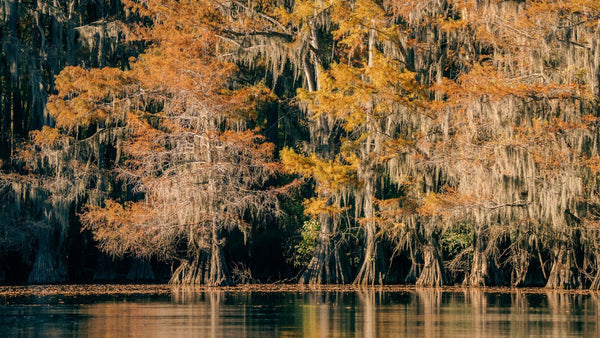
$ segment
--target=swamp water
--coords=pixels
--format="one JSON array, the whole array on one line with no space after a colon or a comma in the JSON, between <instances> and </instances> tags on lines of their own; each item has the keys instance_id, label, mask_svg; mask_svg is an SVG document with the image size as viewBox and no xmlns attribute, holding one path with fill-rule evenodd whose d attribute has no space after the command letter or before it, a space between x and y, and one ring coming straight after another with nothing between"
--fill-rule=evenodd
<instances>
[{"instance_id":1,"label":"swamp water","mask_svg":"<svg viewBox=\"0 0 600 338\"><path fill-rule=\"evenodd\" d=\"M213 289L209 288L173 288L163 285L76 285L70 286L0 287L0 336L30 336L175 337L180 336L217 337L342 337L346 336L379 337L600 337L599 320L600 293L547 291L542 289L477 289L465 288L427 289L404 287L388 287L361 289L349 287L334 287L312 288L292 286L257 286Z\"/></svg>"}]
</instances>

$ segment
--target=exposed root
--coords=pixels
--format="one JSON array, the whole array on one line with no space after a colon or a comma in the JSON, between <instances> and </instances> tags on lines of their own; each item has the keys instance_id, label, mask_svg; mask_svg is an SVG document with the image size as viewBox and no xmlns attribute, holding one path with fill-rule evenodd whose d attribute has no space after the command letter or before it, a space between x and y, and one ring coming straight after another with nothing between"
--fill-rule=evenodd
<instances>
[{"instance_id":1,"label":"exposed root","mask_svg":"<svg viewBox=\"0 0 600 338\"><path fill-rule=\"evenodd\" d=\"M214 249L211 254L204 252L197 255L191 260L182 260L180 265L174 272L169 282L170 284L179 285L197 285L222 286L233 285L231 278L227 275L227 271L221 249Z\"/></svg>"},{"instance_id":2,"label":"exposed root","mask_svg":"<svg viewBox=\"0 0 600 338\"><path fill-rule=\"evenodd\" d=\"M600 290L600 270L598 270L595 275L594 279L593 279L591 284L589 288L591 290L596 291Z\"/></svg>"}]
</instances>

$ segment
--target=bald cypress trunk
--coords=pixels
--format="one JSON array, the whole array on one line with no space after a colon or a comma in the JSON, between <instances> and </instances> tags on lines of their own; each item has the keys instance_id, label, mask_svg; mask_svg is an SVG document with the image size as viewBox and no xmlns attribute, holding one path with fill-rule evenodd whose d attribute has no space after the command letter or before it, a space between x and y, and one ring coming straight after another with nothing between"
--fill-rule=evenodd
<instances>
[{"instance_id":1,"label":"bald cypress trunk","mask_svg":"<svg viewBox=\"0 0 600 338\"><path fill-rule=\"evenodd\" d=\"M213 221L212 232L212 245L211 252L210 271L208 279L206 284L215 286L228 285L232 284L232 281L229 276L222 248L221 240L219 230L217 227L216 221Z\"/></svg>"},{"instance_id":2,"label":"bald cypress trunk","mask_svg":"<svg viewBox=\"0 0 600 338\"><path fill-rule=\"evenodd\" d=\"M232 285L233 283L229 275L224 256L218 225L214 222L210 230L208 246L209 250L200 248L202 247L201 242L190 243L191 247L188 250L188 258L180 260L180 264L171 277L169 284L194 285L202 285L217 286ZM191 242L200 240L198 237L192 237Z\"/></svg>"},{"instance_id":3,"label":"bald cypress trunk","mask_svg":"<svg viewBox=\"0 0 600 338\"><path fill-rule=\"evenodd\" d=\"M199 254L180 261L180 264L173 273L169 281L169 284L184 285L205 284L205 277L207 261L207 254L204 252L200 252Z\"/></svg>"},{"instance_id":4,"label":"bald cypress trunk","mask_svg":"<svg viewBox=\"0 0 600 338\"><path fill-rule=\"evenodd\" d=\"M409 244L409 258L411 262L411 265L409 270L404 280L404 283L409 284L415 284L422 271L422 265L418 259L415 250L414 246Z\"/></svg>"},{"instance_id":5,"label":"bald cypress trunk","mask_svg":"<svg viewBox=\"0 0 600 338\"><path fill-rule=\"evenodd\" d=\"M596 261L595 275L594 276L589 287L590 290L592 290L596 291L600 290L600 261Z\"/></svg>"},{"instance_id":6,"label":"bald cypress trunk","mask_svg":"<svg viewBox=\"0 0 600 338\"><path fill-rule=\"evenodd\" d=\"M490 272L489 260L487 256L481 249L478 245L476 245L473 252L473 259L470 270L464 280L462 285L473 286L488 286L487 280Z\"/></svg>"},{"instance_id":7,"label":"bald cypress trunk","mask_svg":"<svg viewBox=\"0 0 600 338\"><path fill-rule=\"evenodd\" d=\"M127 274L125 279L132 281L151 281L156 279L155 275L149 260L142 258L134 258L131 263Z\"/></svg>"},{"instance_id":8,"label":"bald cypress trunk","mask_svg":"<svg viewBox=\"0 0 600 338\"><path fill-rule=\"evenodd\" d=\"M472 286L489 286L491 277L495 273L491 270L495 268L491 265L491 259L486 252L487 245L486 240L483 234L485 230L486 226L477 226L473 238L473 253L472 264L463 281L463 285ZM498 286L498 281L496 280L490 283Z\"/></svg>"},{"instance_id":9,"label":"bald cypress trunk","mask_svg":"<svg viewBox=\"0 0 600 338\"><path fill-rule=\"evenodd\" d=\"M423 246L423 258L424 260L422 272L416 282L416 285L421 286L440 286L448 284L444 269L442 257L439 248L438 241L433 237L429 242L429 243Z\"/></svg>"},{"instance_id":10,"label":"bald cypress trunk","mask_svg":"<svg viewBox=\"0 0 600 338\"><path fill-rule=\"evenodd\" d=\"M573 249L568 247L563 244L558 248L555 249L553 253L553 261L546 285L547 288L574 289L582 287L582 280L577 268L576 261L574 254Z\"/></svg>"},{"instance_id":11,"label":"bald cypress trunk","mask_svg":"<svg viewBox=\"0 0 600 338\"><path fill-rule=\"evenodd\" d=\"M527 285L527 280L530 262L528 252L522 249L517 249L511 256L512 264L511 285L516 286L523 286Z\"/></svg>"},{"instance_id":12,"label":"bald cypress trunk","mask_svg":"<svg viewBox=\"0 0 600 338\"><path fill-rule=\"evenodd\" d=\"M375 215L374 204L374 188L371 178L367 178L364 189L363 206L364 220L364 254L362 264L358 273L353 283L363 285L384 284L387 280L386 271L387 267L377 236L377 231L376 224L374 220Z\"/></svg>"},{"instance_id":13,"label":"bald cypress trunk","mask_svg":"<svg viewBox=\"0 0 600 338\"><path fill-rule=\"evenodd\" d=\"M349 278L349 269L346 256L340 250L341 243L337 238L337 229L330 215L325 214L321 214L319 220L321 228L317 240L317 244L312 258L301 277L299 281L302 284L344 284L348 282Z\"/></svg>"},{"instance_id":14,"label":"bald cypress trunk","mask_svg":"<svg viewBox=\"0 0 600 338\"><path fill-rule=\"evenodd\" d=\"M49 229L41 229L38 241L38 246L32 270L29 275L28 279L28 283L35 284L41 284L65 282L67 279L67 272L65 258L58 254L60 251L56 249L56 245L53 241L52 231Z\"/></svg>"},{"instance_id":15,"label":"bald cypress trunk","mask_svg":"<svg viewBox=\"0 0 600 338\"><path fill-rule=\"evenodd\" d=\"M382 252L380 246L375 237L375 229L368 225L364 227L366 236L365 241L364 255L361 267L353 283L353 284L364 285L384 284L387 280L386 271L386 264L382 257Z\"/></svg>"}]
</instances>

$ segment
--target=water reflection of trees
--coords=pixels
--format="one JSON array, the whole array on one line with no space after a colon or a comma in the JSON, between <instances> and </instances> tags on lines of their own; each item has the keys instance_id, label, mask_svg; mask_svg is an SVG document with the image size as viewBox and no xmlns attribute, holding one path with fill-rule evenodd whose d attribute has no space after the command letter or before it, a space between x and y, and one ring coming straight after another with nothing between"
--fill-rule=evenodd
<instances>
[{"instance_id":1,"label":"water reflection of trees","mask_svg":"<svg viewBox=\"0 0 600 338\"><path fill-rule=\"evenodd\" d=\"M570 335L574 332L581 332L586 337L600 337L600 331L598 328L598 307L600 303L598 301L598 294L587 295L581 294L570 294L557 291L547 291L546 295L548 302L549 317L546 325L548 333L546 336L559 337L565 337Z\"/></svg>"},{"instance_id":2,"label":"water reflection of trees","mask_svg":"<svg viewBox=\"0 0 600 338\"><path fill-rule=\"evenodd\" d=\"M373 290L366 290L362 289L357 292L359 298L362 311L357 313L357 317L359 317L362 315L362 324L363 328L362 332L364 337L369 338L376 337L377 335L378 322L377 319L377 313L376 294L380 293ZM357 318L356 322L361 322L358 318Z\"/></svg>"},{"instance_id":3,"label":"water reflection of trees","mask_svg":"<svg viewBox=\"0 0 600 338\"><path fill-rule=\"evenodd\" d=\"M475 288L468 288L464 290L465 303L472 305L471 306L471 314L470 318L472 323L472 336L477 338L490 336L488 333L489 323L487 314L488 310L488 299L481 289ZM464 314L461 315L465 318Z\"/></svg>"},{"instance_id":4,"label":"water reflection of trees","mask_svg":"<svg viewBox=\"0 0 600 338\"><path fill-rule=\"evenodd\" d=\"M451 337L528 336L562 337L574 334L586 336L600 336L598 331L600 294L569 294L557 292L535 293L516 291L509 293L498 293L483 289L469 288L449 292L438 289L416 289L400 292L387 292L371 288L346 291L327 292L323 291L270 293L252 292L228 292L218 289L177 288L172 291L171 302L118 302L93 304L85 307L89 320L79 327L80 333L104 336L121 336L136 332L162 336L231 336L235 331L235 337L260 336L282 336L329 337L356 336L366 337L399 336Z\"/></svg>"}]
</instances>

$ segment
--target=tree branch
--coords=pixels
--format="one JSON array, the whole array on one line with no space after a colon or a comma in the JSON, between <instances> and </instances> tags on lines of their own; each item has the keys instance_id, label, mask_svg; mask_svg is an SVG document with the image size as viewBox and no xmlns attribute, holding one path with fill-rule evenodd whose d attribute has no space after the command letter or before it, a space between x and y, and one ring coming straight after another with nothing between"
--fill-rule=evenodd
<instances>
[{"instance_id":1,"label":"tree branch","mask_svg":"<svg viewBox=\"0 0 600 338\"><path fill-rule=\"evenodd\" d=\"M516 200L516 201L508 203L492 205L484 207L487 209L492 210L505 207L523 207L529 205L530 203L524 200Z\"/></svg>"}]
</instances>

